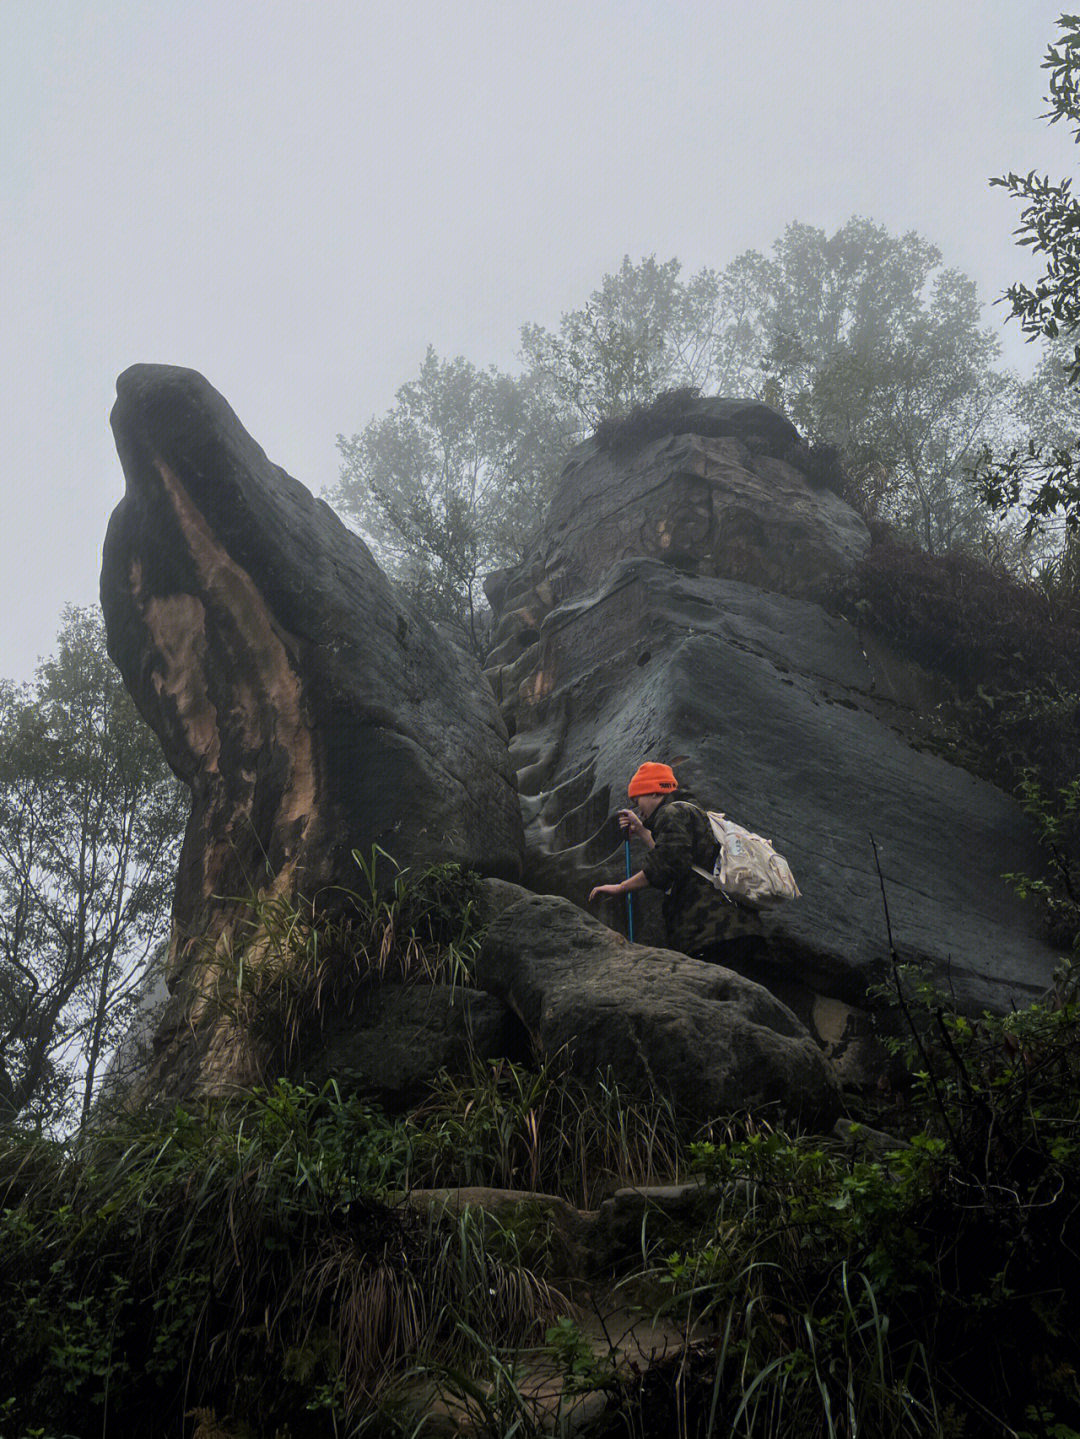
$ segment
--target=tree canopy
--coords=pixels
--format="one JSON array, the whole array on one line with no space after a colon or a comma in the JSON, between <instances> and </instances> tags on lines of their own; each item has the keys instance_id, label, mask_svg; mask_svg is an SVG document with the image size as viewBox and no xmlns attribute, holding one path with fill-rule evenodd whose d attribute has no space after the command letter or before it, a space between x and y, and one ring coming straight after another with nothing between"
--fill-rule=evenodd
<instances>
[{"instance_id":1,"label":"tree canopy","mask_svg":"<svg viewBox=\"0 0 1080 1439\"><path fill-rule=\"evenodd\" d=\"M476 653L483 648L483 575L524 554L552 480L550 470L562 452L565 426L530 377L515 379L491 369L481 371L461 356L444 361L429 347L418 377L398 389L395 407L350 438L337 436L342 462L339 487L331 498L357 522L390 572L433 617L454 621Z\"/></svg>"},{"instance_id":2,"label":"tree canopy","mask_svg":"<svg viewBox=\"0 0 1080 1439\"><path fill-rule=\"evenodd\" d=\"M559 410L573 417L579 427L594 428L601 420L647 403L669 389L693 385L702 390L744 390L758 382L752 320L755 257L738 261L721 275L708 268L683 281L680 262L673 258L661 264L652 255L634 265L627 255L617 273L607 275L582 308L563 314L556 332L528 323L521 330L521 357L530 372L550 391Z\"/></svg>"},{"instance_id":3,"label":"tree canopy","mask_svg":"<svg viewBox=\"0 0 1080 1439\"><path fill-rule=\"evenodd\" d=\"M982 444L1003 434L1015 385L996 369L998 343L982 319L974 281L944 264L938 248L913 231L897 237L866 218L854 217L833 234L806 224L790 224L767 254L747 250L723 268L685 276L678 259L624 259L579 308L564 313L554 328L528 323L521 328L520 375L480 369L461 356L447 361L429 349L418 376L398 389L395 406L348 439L338 436L342 478L332 498L366 535L384 566L436 617L452 621L478 654L484 649L483 574L524 558L569 446L606 421L682 386L764 400L787 412L811 442L838 449L848 481L846 497L869 518L887 519L930 551L980 539L990 522L966 477Z\"/></svg>"},{"instance_id":4,"label":"tree canopy","mask_svg":"<svg viewBox=\"0 0 1080 1439\"><path fill-rule=\"evenodd\" d=\"M1059 519L1073 538L1080 529L1080 441L1077 437L1076 389L1080 382L1080 214L1080 203L1073 197L1068 176L1057 183L1033 170L1024 175L1012 172L992 180L1022 204L1017 242L1042 259L1043 274L1031 284L1016 283L1005 292L1011 313L1029 339L1044 338L1052 343L1027 394L1032 401L1029 440L1000 461L987 449L979 470L983 498L992 510L1018 510L1025 515L1028 531L1038 531L1048 520ZM1048 122L1067 124L1080 142L1080 15L1064 14L1058 20L1060 39L1049 46L1042 67L1049 72Z\"/></svg>"},{"instance_id":5,"label":"tree canopy","mask_svg":"<svg viewBox=\"0 0 1080 1439\"><path fill-rule=\"evenodd\" d=\"M96 610L68 609L54 655L40 666L32 685L0 687L0 1118L28 1123L85 1122L101 1076L101 1066L123 1031L145 963L165 934L179 842L187 807L181 788L167 768L155 736L142 721L105 649L103 628Z\"/></svg>"},{"instance_id":6,"label":"tree canopy","mask_svg":"<svg viewBox=\"0 0 1080 1439\"><path fill-rule=\"evenodd\" d=\"M851 478L850 497L866 515L890 520L932 552L969 538L986 523L964 479L981 440L1004 421L1010 382L993 368L1000 348L991 330L982 326L975 283L955 269L943 267L940 250L913 232L897 238L868 220L855 217L832 236L806 225L791 225L758 268L760 291L757 325L767 378L761 394L787 413L812 441L838 447Z\"/></svg>"}]
</instances>

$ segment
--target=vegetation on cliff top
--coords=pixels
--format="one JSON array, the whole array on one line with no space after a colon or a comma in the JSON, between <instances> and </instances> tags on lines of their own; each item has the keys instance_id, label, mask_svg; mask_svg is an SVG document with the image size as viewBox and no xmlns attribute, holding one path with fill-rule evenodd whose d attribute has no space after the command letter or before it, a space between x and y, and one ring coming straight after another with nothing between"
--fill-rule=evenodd
<instances>
[{"instance_id":1,"label":"vegetation on cliff top","mask_svg":"<svg viewBox=\"0 0 1080 1439\"><path fill-rule=\"evenodd\" d=\"M582 307L565 313L555 331L527 324L521 330L522 373L514 377L428 352L417 378L400 387L394 407L350 437L338 436L342 477L331 498L371 541L381 562L434 616L455 624L479 653L484 642L483 572L526 558L569 447L596 429L651 405L669 390L690 389L763 400L789 415L812 446L841 455L845 497L870 519L887 519L925 549L996 544L1000 538L966 477L981 444L1030 431L1015 380L995 368L998 342L982 324L973 281L943 264L940 251L913 231L900 237L857 215L832 235L807 224L790 224L768 254L747 251L724 268L683 276L679 261L648 257L607 274Z\"/></svg>"}]
</instances>

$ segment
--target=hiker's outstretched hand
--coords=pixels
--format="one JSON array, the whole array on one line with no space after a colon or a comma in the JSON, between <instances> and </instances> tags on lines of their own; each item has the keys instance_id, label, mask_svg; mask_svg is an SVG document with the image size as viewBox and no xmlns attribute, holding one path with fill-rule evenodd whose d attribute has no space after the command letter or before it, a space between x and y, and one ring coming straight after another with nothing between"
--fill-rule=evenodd
<instances>
[{"instance_id":1,"label":"hiker's outstretched hand","mask_svg":"<svg viewBox=\"0 0 1080 1439\"><path fill-rule=\"evenodd\" d=\"M624 892L622 888L621 884L604 884L595 887L591 890L587 900L591 903L599 896L606 895L618 895Z\"/></svg>"}]
</instances>

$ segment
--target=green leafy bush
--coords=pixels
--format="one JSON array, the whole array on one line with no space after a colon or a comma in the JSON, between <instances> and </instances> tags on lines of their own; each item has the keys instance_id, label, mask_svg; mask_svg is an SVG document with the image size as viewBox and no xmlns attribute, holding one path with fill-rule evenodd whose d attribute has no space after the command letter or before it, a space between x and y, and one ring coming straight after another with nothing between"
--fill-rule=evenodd
<instances>
[{"instance_id":1,"label":"green leafy bush","mask_svg":"<svg viewBox=\"0 0 1080 1439\"><path fill-rule=\"evenodd\" d=\"M566 1303L526 1269L490 1254L470 1221L424 1220L407 1205L386 1202L407 1164L408 1136L359 1101L282 1084L198 1114L180 1110L164 1125L134 1124L97 1139L74 1154L11 1134L0 1149L0 1310L5 1314L5 1343L0 1350L0 1401L5 1423L21 1434L42 1423L81 1432L184 1433L184 1414L200 1406L245 1422L254 1434L287 1423L293 1435L326 1433L327 1408L343 1424L373 1411L391 1382L430 1353L444 1359L462 1351L465 1332L500 1346L538 1337Z\"/></svg>"}]
</instances>

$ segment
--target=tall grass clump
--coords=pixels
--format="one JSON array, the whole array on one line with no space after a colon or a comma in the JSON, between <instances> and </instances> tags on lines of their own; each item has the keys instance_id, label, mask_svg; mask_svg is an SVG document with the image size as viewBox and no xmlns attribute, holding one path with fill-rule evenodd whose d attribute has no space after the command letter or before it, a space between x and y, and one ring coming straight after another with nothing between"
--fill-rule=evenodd
<instances>
[{"instance_id":1,"label":"tall grass clump","mask_svg":"<svg viewBox=\"0 0 1080 1439\"><path fill-rule=\"evenodd\" d=\"M520 1344L540 1335L566 1302L521 1265L490 1253L470 1221L419 1217L408 1205L387 1203L387 1187L399 1184L402 1140L377 1112L330 1089L317 1093L280 1083L268 1091L195 1113L179 1109L166 1124L131 1123L68 1154L62 1147L8 1133L0 1143L0 1305L5 1331L0 1353L0 1432L184 1434L187 1415L201 1408L256 1434L349 1432L376 1418L396 1381L420 1361L467 1363L477 1337L490 1347Z\"/></svg>"},{"instance_id":2,"label":"tall grass clump","mask_svg":"<svg viewBox=\"0 0 1080 1439\"><path fill-rule=\"evenodd\" d=\"M560 1053L527 1067L504 1060L473 1062L467 1075L440 1075L427 1101L410 1116L411 1148L409 1178L414 1187L477 1185L553 1193L584 1209L592 1208L618 1187L672 1182L685 1168L684 1139L670 1103L660 1096L645 1098L625 1092L609 1073L588 1084L573 1076Z\"/></svg>"},{"instance_id":3,"label":"tall grass clump","mask_svg":"<svg viewBox=\"0 0 1080 1439\"><path fill-rule=\"evenodd\" d=\"M546 1252L532 1229L505 1228L477 1210L455 1214L408 1203L413 1188L472 1185L550 1192L592 1206L620 1185L669 1179L679 1174L684 1155L669 1107L625 1097L609 1078L590 1086L574 1080L555 1061L536 1070L477 1061L469 1076L440 1076L424 1106L392 1121L360 1096L344 1096L332 1083L319 1091L280 1081L264 1090L177 1111L165 1120L129 1120L73 1149L11 1133L0 1138L0 1310L5 1316L5 1345L0 1348L0 1434L111 1432L188 1433L193 1414L237 1434L391 1432L396 1392L422 1375L477 1413L514 1408L514 1352L542 1344L545 1331L572 1306L534 1264Z\"/></svg>"},{"instance_id":4,"label":"tall grass clump","mask_svg":"<svg viewBox=\"0 0 1080 1439\"><path fill-rule=\"evenodd\" d=\"M387 981L469 987L483 934L480 877L452 862L415 872L401 868L376 845L367 856L355 850L356 884L336 887L313 896L251 894L241 901L246 915L231 936L206 956L215 1006L247 1046L262 1078L290 1071L302 1050L316 1045L324 1015L350 1014L366 987Z\"/></svg>"},{"instance_id":5,"label":"tall grass clump","mask_svg":"<svg viewBox=\"0 0 1080 1439\"><path fill-rule=\"evenodd\" d=\"M658 1254L651 1272L657 1314L682 1320L690 1344L669 1380L689 1434L761 1436L922 1436L937 1433L937 1397L921 1337L897 1332L891 1306L898 1292L929 1281L932 1259L910 1227L910 1216L930 1182L938 1150L933 1140L908 1150L900 1144L887 1161L849 1162L832 1147L753 1127L740 1141L695 1146L694 1164L716 1193L715 1209L707 1226L687 1246ZM658 1396L645 1393L638 1402L656 1407Z\"/></svg>"}]
</instances>

